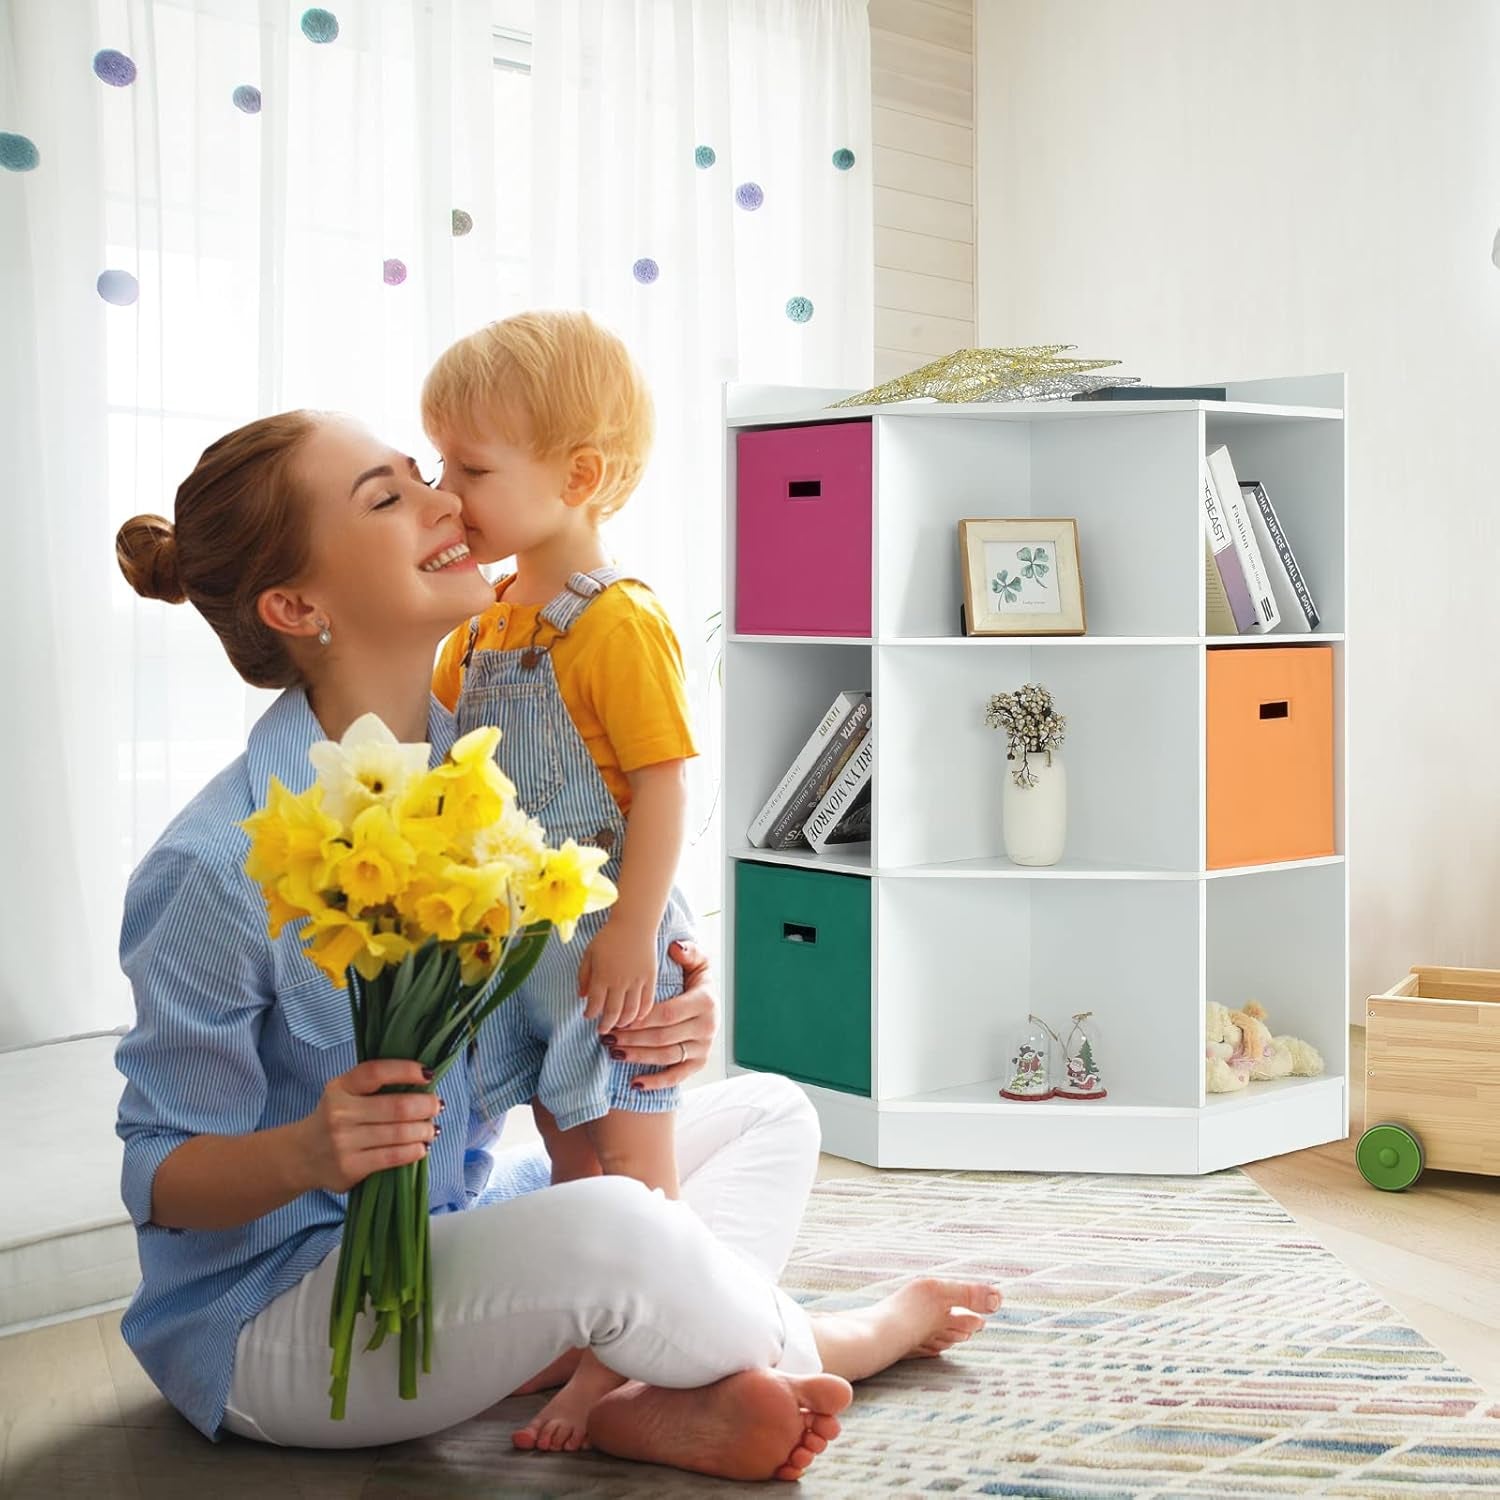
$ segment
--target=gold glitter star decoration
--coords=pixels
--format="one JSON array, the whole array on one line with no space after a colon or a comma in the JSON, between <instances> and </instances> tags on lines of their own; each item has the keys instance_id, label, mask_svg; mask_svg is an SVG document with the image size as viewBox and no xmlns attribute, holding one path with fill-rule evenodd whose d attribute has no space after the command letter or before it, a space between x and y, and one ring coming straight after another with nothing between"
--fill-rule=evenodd
<instances>
[{"instance_id":1,"label":"gold glitter star decoration","mask_svg":"<svg viewBox=\"0 0 1500 1500\"><path fill-rule=\"evenodd\" d=\"M1103 376L1091 373L1120 364L1120 360L1083 360L1058 357L1077 346L1066 344L1012 348L962 348L876 387L831 404L835 407L873 405L927 398L943 403L1010 402L1063 399L1107 387L1139 383L1137 377Z\"/></svg>"}]
</instances>

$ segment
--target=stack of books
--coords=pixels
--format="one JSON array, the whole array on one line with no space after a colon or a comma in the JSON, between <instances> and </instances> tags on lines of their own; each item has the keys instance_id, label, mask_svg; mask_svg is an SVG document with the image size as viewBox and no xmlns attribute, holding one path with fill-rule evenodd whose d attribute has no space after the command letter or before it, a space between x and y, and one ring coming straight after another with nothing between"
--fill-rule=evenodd
<instances>
[{"instance_id":1,"label":"stack of books","mask_svg":"<svg viewBox=\"0 0 1500 1500\"><path fill-rule=\"evenodd\" d=\"M868 844L871 835L870 810L874 747L872 735L871 694L865 690L845 690L831 704L752 823L747 835L752 846L786 851L804 845L820 853L831 845Z\"/></svg>"},{"instance_id":2,"label":"stack of books","mask_svg":"<svg viewBox=\"0 0 1500 1500\"><path fill-rule=\"evenodd\" d=\"M1264 483L1238 479L1228 448L1220 444L1208 452L1202 475L1205 541L1206 629L1211 636L1269 632L1280 628L1289 633L1315 631L1321 618Z\"/></svg>"}]
</instances>

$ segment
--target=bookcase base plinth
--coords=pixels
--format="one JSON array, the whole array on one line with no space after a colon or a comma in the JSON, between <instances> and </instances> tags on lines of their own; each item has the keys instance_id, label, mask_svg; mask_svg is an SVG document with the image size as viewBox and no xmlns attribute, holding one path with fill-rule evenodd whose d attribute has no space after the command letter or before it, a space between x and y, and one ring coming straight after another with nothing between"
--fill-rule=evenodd
<instances>
[{"instance_id":1,"label":"bookcase base plinth","mask_svg":"<svg viewBox=\"0 0 1500 1500\"><path fill-rule=\"evenodd\" d=\"M879 1102L801 1084L819 1114L824 1152L875 1167L936 1171L1067 1172L1139 1175L1200 1175L1347 1137L1346 1080L1338 1076L1255 1084L1236 1094L1213 1096L1202 1107L1184 1108L1112 1100L1011 1103L985 1082L923 1098Z\"/></svg>"}]
</instances>

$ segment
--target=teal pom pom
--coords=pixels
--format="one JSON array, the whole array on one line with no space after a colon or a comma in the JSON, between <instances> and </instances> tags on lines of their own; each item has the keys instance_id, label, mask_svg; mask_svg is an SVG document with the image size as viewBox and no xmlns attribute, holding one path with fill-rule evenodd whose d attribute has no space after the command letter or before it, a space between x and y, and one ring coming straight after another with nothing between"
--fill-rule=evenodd
<instances>
[{"instance_id":1,"label":"teal pom pom","mask_svg":"<svg viewBox=\"0 0 1500 1500\"><path fill-rule=\"evenodd\" d=\"M301 16L300 27L307 39L316 44L327 44L332 42L339 36L339 24L336 17L331 11L321 8L310 8Z\"/></svg>"},{"instance_id":2,"label":"teal pom pom","mask_svg":"<svg viewBox=\"0 0 1500 1500\"><path fill-rule=\"evenodd\" d=\"M0 168L17 173L34 170L40 162L39 150L27 136L0 131Z\"/></svg>"},{"instance_id":3,"label":"teal pom pom","mask_svg":"<svg viewBox=\"0 0 1500 1500\"><path fill-rule=\"evenodd\" d=\"M812 302L804 296L794 296L787 301L785 309L787 317L796 323L804 324L812 318L814 309Z\"/></svg>"}]
</instances>

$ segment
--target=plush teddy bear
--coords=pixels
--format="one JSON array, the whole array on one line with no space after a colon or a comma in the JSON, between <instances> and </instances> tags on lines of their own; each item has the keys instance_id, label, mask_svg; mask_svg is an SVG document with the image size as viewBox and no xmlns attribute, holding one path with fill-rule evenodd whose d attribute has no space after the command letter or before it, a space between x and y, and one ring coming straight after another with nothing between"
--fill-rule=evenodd
<instances>
[{"instance_id":1,"label":"plush teddy bear","mask_svg":"<svg viewBox=\"0 0 1500 1500\"><path fill-rule=\"evenodd\" d=\"M1251 1065L1251 1081L1271 1080L1289 1076L1318 1076L1324 1072L1324 1061L1317 1049L1305 1041L1290 1035L1271 1036L1268 1027L1264 1027L1265 1011L1258 1003L1252 1001L1245 1006L1243 1013L1234 1013L1237 1020L1243 1015L1264 1028L1265 1037L1258 1060Z\"/></svg>"},{"instance_id":2,"label":"plush teddy bear","mask_svg":"<svg viewBox=\"0 0 1500 1500\"><path fill-rule=\"evenodd\" d=\"M1230 1094L1250 1083L1250 1071L1260 1060L1271 1035L1259 1021L1241 1011L1232 1011L1214 1001L1209 1001L1205 1008L1206 1040L1203 1056L1203 1085L1210 1094Z\"/></svg>"},{"instance_id":3,"label":"plush teddy bear","mask_svg":"<svg viewBox=\"0 0 1500 1500\"><path fill-rule=\"evenodd\" d=\"M1257 1002L1249 1002L1242 1011L1232 1011L1212 1001L1206 1004L1205 1090L1210 1094L1236 1091L1252 1081L1265 1081L1291 1076L1316 1076L1323 1072L1324 1064L1320 1054L1308 1043L1289 1035L1273 1036L1265 1022L1265 1011Z\"/></svg>"}]
</instances>

